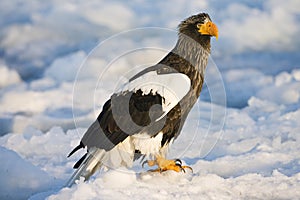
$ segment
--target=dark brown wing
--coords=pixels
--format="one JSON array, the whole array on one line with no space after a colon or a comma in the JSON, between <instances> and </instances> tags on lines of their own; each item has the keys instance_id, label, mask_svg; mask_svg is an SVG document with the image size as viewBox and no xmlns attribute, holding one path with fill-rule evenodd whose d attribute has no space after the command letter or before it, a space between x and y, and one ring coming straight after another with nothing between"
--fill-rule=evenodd
<instances>
[{"instance_id":1,"label":"dark brown wing","mask_svg":"<svg viewBox=\"0 0 300 200\"><path fill-rule=\"evenodd\" d=\"M87 131L83 137L81 141L83 145L89 148L94 146L101 149L108 151L118 144L124 140L129 136L140 132L147 127L152 123L156 123L152 120L156 119L163 114L162 105L163 98L158 94L154 94L150 93L146 95L140 90L134 92L128 92L120 94L114 94L105 104L102 111L97 119Z\"/></svg>"},{"instance_id":2,"label":"dark brown wing","mask_svg":"<svg viewBox=\"0 0 300 200\"><path fill-rule=\"evenodd\" d=\"M154 135L157 131L151 129L150 127L155 123L160 123L155 121L155 120L163 114L162 106L163 98L158 94L154 94L150 93L146 95L140 90L134 92L132 91L123 92L119 94L115 94L104 104L102 112L99 115L97 119L88 129L84 135L80 143L69 155L70 156L78 150L87 146L88 148L95 147L108 151L124 140L129 136L140 132L145 129L147 129L147 133Z\"/></svg>"}]
</instances>

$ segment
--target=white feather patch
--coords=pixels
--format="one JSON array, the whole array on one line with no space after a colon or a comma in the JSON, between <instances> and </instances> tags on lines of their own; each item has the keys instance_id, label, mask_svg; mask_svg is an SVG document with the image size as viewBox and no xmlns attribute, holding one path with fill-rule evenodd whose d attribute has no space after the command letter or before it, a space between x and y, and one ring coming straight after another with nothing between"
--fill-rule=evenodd
<instances>
[{"instance_id":1,"label":"white feather patch","mask_svg":"<svg viewBox=\"0 0 300 200\"><path fill-rule=\"evenodd\" d=\"M152 71L143 75L124 85L121 91L134 91L141 90L145 96L150 93L154 94L159 93L164 99L162 106L163 112L164 110L164 115L159 118L160 119L170 111L173 107L177 105L180 100L189 92L191 86L191 82L188 76L182 73L157 74L157 71Z\"/></svg>"},{"instance_id":2,"label":"white feather patch","mask_svg":"<svg viewBox=\"0 0 300 200\"><path fill-rule=\"evenodd\" d=\"M116 168L121 166L132 167L134 154L134 150L135 150L131 141L131 137L127 137L124 141L119 143L116 147L111 150L107 152L105 157L106 159L106 163L104 164L111 168Z\"/></svg>"},{"instance_id":3,"label":"white feather patch","mask_svg":"<svg viewBox=\"0 0 300 200\"><path fill-rule=\"evenodd\" d=\"M152 155L156 155L160 153L162 137L163 137L163 133L161 132L154 137L151 137L151 136L145 133L135 135L131 136L132 138L132 142L135 148L136 149L140 151L143 154L148 155L146 156Z\"/></svg>"},{"instance_id":4,"label":"white feather patch","mask_svg":"<svg viewBox=\"0 0 300 200\"><path fill-rule=\"evenodd\" d=\"M108 152L106 152L104 157L102 160L103 165L108 167L111 168L116 168L121 166L132 167L135 149L140 151L141 153L146 155L147 156L152 156L160 154L165 154L165 148L161 148L161 143L163 135L162 131L155 136L156 137L151 137L151 136L145 133L138 134L131 136L127 137L124 141L120 143L114 148ZM163 151L162 153L162 149L164 149Z\"/></svg>"}]
</instances>

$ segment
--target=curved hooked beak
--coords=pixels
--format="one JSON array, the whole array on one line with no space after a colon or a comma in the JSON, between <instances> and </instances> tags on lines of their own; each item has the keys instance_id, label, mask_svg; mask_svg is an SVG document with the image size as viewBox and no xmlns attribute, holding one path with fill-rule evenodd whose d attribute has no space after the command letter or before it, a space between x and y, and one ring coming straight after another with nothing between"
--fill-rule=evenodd
<instances>
[{"instance_id":1,"label":"curved hooked beak","mask_svg":"<svg viewBox=\"0 0 300 200\"><path fill-rule=\"evenodd\" d=\"M205 23L201 25L200 25L198 32L202 34L203 35L208 35L216 37L217 40L218 38L218 29L217 27L213 22L209 21Z\"/></svg>"}]
</instances>

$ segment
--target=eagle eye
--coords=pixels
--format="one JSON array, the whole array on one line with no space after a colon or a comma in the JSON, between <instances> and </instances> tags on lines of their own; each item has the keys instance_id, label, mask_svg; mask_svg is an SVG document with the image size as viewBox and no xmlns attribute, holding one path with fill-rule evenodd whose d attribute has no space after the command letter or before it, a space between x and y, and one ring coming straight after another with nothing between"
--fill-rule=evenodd
<instances>
[{"instance_id":1,"label":"eagle eye","mask_svg":"<svg viewBox=\"0 0 300 200\"><path fill-rule=\"evenodd\" d=\"M202 24L203 23L197 23L196 27L197 25L197 28L201 29L200 28Z\"/></svg>"}]
</instances>

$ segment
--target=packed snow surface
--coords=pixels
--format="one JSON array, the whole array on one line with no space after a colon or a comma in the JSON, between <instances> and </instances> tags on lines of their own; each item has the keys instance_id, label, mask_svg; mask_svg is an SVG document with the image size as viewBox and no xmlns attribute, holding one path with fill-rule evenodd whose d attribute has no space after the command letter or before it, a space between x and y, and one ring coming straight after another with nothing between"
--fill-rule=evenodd
<instances>
[{"instance_id":1,"label":"packed snow surface","mask_svg":"<svg viewBox=\"0 0 300 200\"><path fill-rule=\"evenodd\" d=\"M1 0L0 5L0 79L0 184L0 199L135 199L300 199L300 38L300 0L275 0L257 1L247 0L207 1L188 1L176 0L151 2L142 0L124 1L41 1ZM132 168L104 169L98 172L87 182L80 181L70 188L64 186L73 171L72 166L86 151L82 150L69 158L65 157L79 142L81 137L100 112L103 105L113 92L121 89L124 83L139 71L158 62L176 44L176 25L186 17L200 12L208 12L219 29L219 40L212 39L212 54L206 71L205 84L200 98L188 117L181 134L169 149L168 158L181 158L184 164L193 167L193 172L187 169L185 174L169 171L161 173L150 173L148 167L142 168L139 159Z\"/></svg>"}]
</instances>

